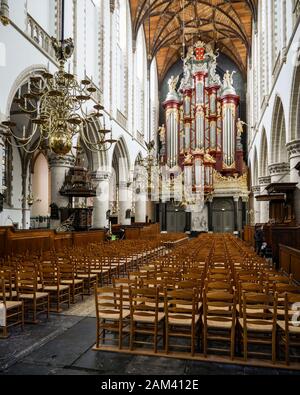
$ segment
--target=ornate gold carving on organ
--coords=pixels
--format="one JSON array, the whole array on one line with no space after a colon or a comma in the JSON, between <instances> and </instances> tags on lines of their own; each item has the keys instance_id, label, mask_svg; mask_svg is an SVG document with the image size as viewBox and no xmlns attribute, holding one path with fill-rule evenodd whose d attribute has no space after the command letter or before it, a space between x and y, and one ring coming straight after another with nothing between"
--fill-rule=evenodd
<instances>
[{"instance_id":1,"label":"ornate gold carving on organ","mask_svg":"<svg viewBox=\"0 0 300 395\"><path fill-rule=\"evenodd\" d=\"M199 42L194 46L189 48L187 56L184 60L184 74L178 89L179 78L172 76L169 80L169 92L163 105L165 110L165 131L161 140L162 149L160 163L168 165L171 169L179 165L188 179L192 183L194 191L204 186L205 193L213 192L214 187L214 170L224 176L243 175L243 150L240 141L241 136L238 129L241 122L238 118L239 97L236 93L233 79L234 73L226 72L222 81L216 70L217 64L218 52L214 53L210 45Z\"/></svg>"}]
</instances>

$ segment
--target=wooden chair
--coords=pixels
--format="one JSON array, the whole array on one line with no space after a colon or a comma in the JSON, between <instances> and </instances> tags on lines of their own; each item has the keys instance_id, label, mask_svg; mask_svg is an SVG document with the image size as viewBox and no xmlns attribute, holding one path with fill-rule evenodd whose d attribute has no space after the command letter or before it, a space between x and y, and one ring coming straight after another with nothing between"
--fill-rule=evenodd
<instances>
[{"instance_id":1,"label":"wooden chair","mask_svg":"<svg viewBox=\"0 0 300 395\"><path fill-rule=\"evenodd\" d=\"M88 259L84 257L80 258L76 258L76 278L82 280L83 280L84 291L84 295L91 295L91 292L97 284L97 275L96 273L92 273L92 269L90 263Z\"/></svg>"},{"instance_id":2,"label":"wooden chair","mask_svg":"<svg viewBox=\"0 0 300 395\"><path fill-rule=\"evenodd\" d=\"M190 351L192 356L194 356L196 343L199 343L200 317L200 311L198 306L199 300L199 295L197 289L180 289L172 291L165 291L166 335L166 352L168 354L171 346L178 348L186 347L186 345L175 344L170 344L170 338L186 338L190 339Z\"/></svg>"},{"instance_id":3,"label":"wooden chair","mask_svg":"<svg viewBox=\"0 0 300 395\"><path fill-rule=\"evenodd\" d=\"M3 267L0 270L0 277L3 279L4 283L4 287L5 295L6 300L10 300L10 301L14 300L18 300L18 288L16 283L16 279L14 278L12 269ZM1 288L0 291L0 298L3 297L2 290Z\"/></svg>"},{"instance_id":4,"label":"wooden chair","mask_svg":"<svg viewBox=\"0 0 300 395\"><path fill-rule=\"evenodd\" d=\"M37 319L38 315L42 314L46 314L46 318L49 319L50 302L49 293L47 292L40 291L40 285L38 282L38 277L36 271L31 269L25 269L18 271L17 279L19 290L19 297L24 303L25 322L34 323L38 323ZM30 316L33 316L31 321Z\"/></svg>"},{"instance_id":5,"label":"wooden chair","mask_svg":"<svg viewBox=\"0 0 300 395\"><path fill-rule=\"evenodd\" d=\"M154 288L150 287L138 289L130 288L130 289L130 350L134 349L135 344L152 345L154 353L157 353L158 347L158 342L160 337L165 335L165 313L159 311L159 287ZM146 336L152 336L153 340L152 342L142 339L141 339L139 335ZM159 330L162 325L162 329L160 332ZM138 335L140 339L137 339Z\"/></svg>"},{"instance_id":6,"label":"wooden chair","mask_svg":"<svg viewBox=\"0 0 300 395\"><path fill-rule=\"evenodd\" d=\"M126 307L123 306L123 288L122 285L117 288L108 287L106 288L99 288L95 287L96 314L97 322L96 349L109 340L113 343L117 341L119 350L123 348L123 333L124 329L129 323L130 310ZM107 339L107 332L116 333L118 337L115 339L111 338Z\"/></svg>"},{"instance_id":7,"label":"wooden chair","mask_svg":"<svg viewBox=\"0 0 300 395\"><path fill-rule=\"evenodd\" d=\"M138 285L137 279L131 280L127 277L123 278L117 278L113 277L112 282L114 288L119 288L122 286L123 293L122 294L122 302L123 308L130 310L130 287L136 288Z\"/></svg>"},{"instance_id":8,"label":"wooden chair","mask_svg":"<svg viewBox=\"0 0 300 395\"><path fill-rule=\"evenodd\" d=\"M6 288L5 279L0 277L0 289L1 293L0 298L0 329L2 330L2 334L0 338L6 338L9 336L8 329L13 326L20 325L23 331L24 329L24 306L22 301L14 301L6 299Z\"/></svg>"},{"instance_id":9,"label":"wooden chair","mask_svg":"<svg viewBox=\"0 0 300 395\"><path fill-rule=\"evenodd\" d=\"M74 304L77 296L81 297L81 300L85 299L84 298L84 281L81 279L76 278L76 273L75 266L72 264L68 263L61 263L59 264L60 276L60 281L62 285L66 285L70 286L71 299L71 303Z\"/></svg>"},{"instance_id":10,"label":"wooden chair","mask_svg":"<svg viewBox=\"0 0 300 395\"><path fill-rule=\"evenodd\" d=\"M215 347L209 347L207 342L211 341L215 343L220 341L229 343L230 347L229 351L231 359L234 359L235 349L235 338L236 316L236 297L235 292L232 293L224 291L218 291L208 292L207 287L203 296L203 349L204 355L206 358L209 350L220 352L225 350Z\"/></svg>"},{"instance_id":11,"label":"wooden chair","mask_svg":"<svg viewBox=\"0 0 300 395\"><path fill-rule=\"evenodd\" d=\"M243 346L244 361L247 361L249 354L260 356L270 355L263 351L254 351L250 352L248 349L249 344L266 346L271 344L272 352L271 351L272 359L272 363L276 364L276 340L277 318L277 301L278 297L277 293L274 295L267 295L263 293L247 293L243 290L242 301L243 308L240 313L239 324L241 329L239 333Z\"/></svg>"},{"instance_id":12,"label":"wooden chair","mask_svg":"<svg viewBox=\"0 0 300 395\"><path fill-rule=\"evenodd\" d=\"M43 291L49 293L50 301L50 309L54 304L55 308L51 310L58 313L62 311L61 305L66 304L70 309L70 286L61 284L60 272L58 266L50 262L43 262L41 265L41 273L43 281Z\"/></svg>"},{"instance_id":13,"label":"wooden chair","mask_svg":"<svg viewBox=\"0 0 300 395\"><path fill-rule=\"evenodd\" d=\"M277 320L277 323L280 329L280 333L279 344L284 345L285 349L285 360L287 365L291 364L289 359L294 358L299 362L300 354L290 354L291 347L295 348L300 349L300 293L295 294L289 293L285 293L285 310L284 321Z\"/></svg>"}]
</instances>

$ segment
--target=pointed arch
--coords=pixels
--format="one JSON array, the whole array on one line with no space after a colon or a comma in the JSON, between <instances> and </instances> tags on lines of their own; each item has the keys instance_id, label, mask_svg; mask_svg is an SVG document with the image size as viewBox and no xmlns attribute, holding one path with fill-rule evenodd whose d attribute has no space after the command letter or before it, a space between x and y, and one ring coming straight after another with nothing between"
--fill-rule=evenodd
<instances>
[{"instance_id":1,"label":"pointed arch","mask_svg":"<svg viewBox=\"0 0 300 395\"><path fill-rule=\"evenodd\" d=\"M112 167L115 171L117 176L117 183L128 180L130 169L130 157L127 145L123 137L123 135L118 141L115 146L114 151L112 157Z\"/></svg>"},{"instance_id":2,"label":"pointed arch","mask_svg":"<svg viewBox=\"0 0 300 395\"><path fill-rule=\"evenodd\" d=\"M267 138L265 128L263 128L262 133L260 145L260 151L259 170L259 176L261 177L265 177L269 175L269 151Z\"/></svg>"},{"instance_id":3,"label":"pointed arch","mask_svg":"<svg viewBox=\"0 0 300 395\"><path fill-rule=\"evenodd\" d=\"M286 135L286 123L284 110L281 98L278 96L276 96L274 107L272 120L271 143L272 150L271 155L271 164L279 163L288 162L288 153L286 147L287 140Z\"/></svg>"},{"instance_id":4,"label":"pointed arch","mask_svg":"<svg viewBox=\"0 0 300 395\"><path fill-rule=\"evenodd\" d=\"M300 65L298 65L294 72L291 95L290 114L290 136L289 140L291 141L295 140L300 139Z\"/></svg>"},{"instance_id":5,"label":"pointed arch","mask_svg":"<svg viewBox=\"0 0 300 395\"><path fill-rule=\"evenodd\" d=\"M253 186L257 186L258 184L258 178L259 172L258 159L257 148L255 147L253 159L252 168L252 184Z\"/></svg>"}]
</instances>

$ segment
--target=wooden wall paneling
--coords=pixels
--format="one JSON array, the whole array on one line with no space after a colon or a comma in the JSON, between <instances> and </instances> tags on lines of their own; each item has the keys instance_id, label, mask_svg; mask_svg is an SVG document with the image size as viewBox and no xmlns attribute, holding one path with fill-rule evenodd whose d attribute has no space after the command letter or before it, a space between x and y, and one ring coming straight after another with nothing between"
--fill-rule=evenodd
<instances>
[{"instance_id":1,"label":"wooden wall paneling","mask_svg":"<svg viewBox=\"0 0 300 395\"><path fill-rule=\"evenodd\" d=\"M54 247L56 251L61 251L65 249L70 248L73 246L73 237L71 232L67 232L65 233L55 233L54 236Z\"/></svg>"},{"instance_id":2,"label":"wooden wall paneling","mask_svg":"<svg viewBox=\"0 0 300 395\"><path fill-rule=\"evenodd\" d=\"M6 227L0 227L0 258L6 255L7 241L7 236L8 228Z\"/></svg>"},{"instance_id":3,"label":"wooden wall paneling","mask_svg":"<svg viewBox=\"0 0 300 395\"><path fill-rule=\"evenodd\" d=\"M300 250L298 249L292 248L288 246L280 244L279 247L280 264L280 268L281 268L288 273L292 273L295 279L295 280L300 281Z\"/></svg>"},{"instance_id":4,"label":"wooden wall paneling","mask_svg":"<svg viewBox=\"0 0 300 395\"><path fill-rule=\"evenodd\" d=\"M80 246L84 246L91 243L98 243L105 240L105 231L100 230L100 231L79 232L74 232L73 235L73 244L75 247Z\"/></svg>"},{"instance_id":5,"label":"wooden wall paneling","mask_svg":"<svg viewBox=\"0 0 300 395\"><path fill-rule=\"evenodd\" d=\"M294 255L291 256L291 265L290 263L291 272L296 280L299 282L300 282L300 250L298 256Z\"/></svg>"}]
</instances>

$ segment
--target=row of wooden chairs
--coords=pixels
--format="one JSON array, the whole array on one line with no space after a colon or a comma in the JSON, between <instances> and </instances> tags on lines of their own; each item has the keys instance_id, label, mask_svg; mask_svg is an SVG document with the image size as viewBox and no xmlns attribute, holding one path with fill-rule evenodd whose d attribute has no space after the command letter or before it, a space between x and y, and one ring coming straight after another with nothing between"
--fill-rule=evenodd
<instances>
[{"instance_id":1,"label":"row of wooden chairs","mask_svg":"<svg viewBox=\"0 0 300 395\"><path fill-rule=\"evenodd\" d=\"M203 235L198 240L189 242L188 248L180 246L171 253L142 267L137 271L129 273L128 278L115 279L109 293L111 295L122 287L123 298L127 321L125 333L129 334L129 348L133 348L136 330L139 325L132 319L133 311L144 305L141 316L148 316L148 308L156 304L145 299L134 300L137 292L148 290L158 292L157 312L160 313L163 344L161 349L168 353L168 339L170 334L184 339L184 333L176 328L170 328L170 322L166 321L172 305L169 301L167 295L173 292L195 294L197 308L194 313L197 318L197 325L188 331L192 343L191 354L195 353L195 344L200 341L199 328L202 328L202 339L203 353L205 357L210 350L209 342L214 346L224 339L229 342L230 357L233 357L243 343L243 355L246 360L251 353L247 345L271 345L272 360L275 364L278 345L285 345L286 361L289 362L289 345L298 345L299 337L295 320L291 320L291 309L299 301L300 289L293 281L292 277L276 271L240 241L226 235ZM97 349L101 346L101 329L101 316L98 314ZM152 327L155 340L153 344L155 353L159 344L157 324ZM187 311L177 311L178 315L187 318ZM96 304L99 308L98 296L103 292L98 290L96 296ZM189 300L189 314L194 301Z\"/></svg>"},{"instance_id":2,"label":"row of wooden chairs","mask_svg":"<svg viewBox=\"0 0 300 395\"><path fill-rule=\"evenodd\" d=\"M34 256L27 254L23 256L13 256L7 257L0 262L0 306L3 319L0 323L0 328L3 333L3 337L7 337L9 326L18 325L24 326L24 322L37 323L39 315L44 314L48 320L50 310L59 313L65 305L68 309L71 303L75 303L78 299L83 300L84 294L90 294L94 287L101 285L105 282L110 283L112 276L120 276L119 268L125 266L124 275L130 269L137 268L139 264L146 264L148 259L153 259L164 253L165 249L161 247L158 241L139 241L135 242L120 242L121 247L119 251L109 243L101 243L86 247L71 250L66 253L57 253L53 251ZM18 314L14 315L16 310Z\"/></svg>"}]
</instances>

